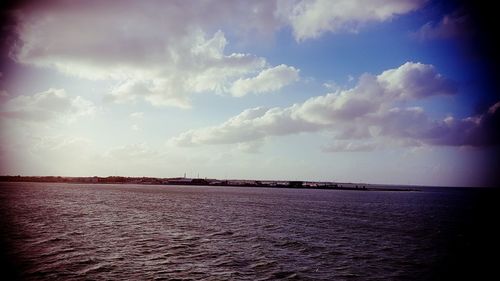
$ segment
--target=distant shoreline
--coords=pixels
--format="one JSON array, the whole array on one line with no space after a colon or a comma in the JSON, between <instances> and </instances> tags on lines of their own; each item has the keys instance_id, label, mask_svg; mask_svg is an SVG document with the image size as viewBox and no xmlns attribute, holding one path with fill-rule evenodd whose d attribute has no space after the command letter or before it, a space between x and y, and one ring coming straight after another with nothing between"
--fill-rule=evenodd
<instances>
[{"instance_id":1,"label":"distant shoreline","mask_svg":"<svg viewBox=\"0 0 500 281\"><path fill-rule=\"evenodd\" d=\"M123 177L119 176L97 177L72 177L50 176L0 176L0 182L29 182L52 183L92 184L139 184L148 185L207 186L254 187L281 188L308 189L339 190L372 191L419 191L418 189L410 188L393 188L381 187L368 184L354 183L321 182L319 181L297 181L275 180L246 180L232 179L222 180L216 179L186 178L182 177L172 178L138 177Z\"/></svg>"}]
</instances>

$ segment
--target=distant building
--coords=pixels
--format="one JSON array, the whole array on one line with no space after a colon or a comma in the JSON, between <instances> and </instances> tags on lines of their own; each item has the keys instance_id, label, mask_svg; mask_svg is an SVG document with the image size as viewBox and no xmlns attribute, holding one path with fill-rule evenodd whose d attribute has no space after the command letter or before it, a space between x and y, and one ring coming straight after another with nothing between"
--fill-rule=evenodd
<instances>
[{"instance_id":1,"label":"distant building","mask_svg":"<svg viewBox=\"0 0 500 281\"><path fill-rule=\"evenodd\" d=\"M303 186L303 182L301 181L290 181L289 183L289 187L292 188L302 188Z\"/></svg>"}]
</instances>

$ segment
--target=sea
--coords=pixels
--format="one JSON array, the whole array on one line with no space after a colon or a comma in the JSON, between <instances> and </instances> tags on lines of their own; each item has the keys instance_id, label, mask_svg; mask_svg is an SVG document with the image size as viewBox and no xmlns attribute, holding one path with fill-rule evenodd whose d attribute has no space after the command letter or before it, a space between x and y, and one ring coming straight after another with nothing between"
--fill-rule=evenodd
<instances>
[{"instance_id":1,"label":"sea","mask_svg":"<svg viewBox=\"0 0 500 281\"><path fill-rule=\"evenodd\" d=\"M422 187L417 191L365 191L203 186L120 185L45 183L0 183L0 229L2 280L489 280L498 273L499 206L497 189L469 188Z\"/></svg>"}]
</instances>

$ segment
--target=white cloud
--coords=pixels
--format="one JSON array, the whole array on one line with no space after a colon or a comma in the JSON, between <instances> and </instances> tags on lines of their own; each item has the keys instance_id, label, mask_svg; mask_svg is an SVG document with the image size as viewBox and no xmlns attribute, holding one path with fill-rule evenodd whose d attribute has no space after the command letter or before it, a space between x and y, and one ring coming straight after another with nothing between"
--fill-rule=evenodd
<instances>
[{"instance_id":1,"label":"white cloud","mask_svg":"<svg viewBox=\"0 0 500 281\"><path fill-rule=\"evenodd\" d=\"M395 98L410 99L417 99L432 95L452 93L456 91L455 85L438 73L433 66L419 63L408 62L398 68L385 71L377 77L378 82L386 85L383 85L386 91Z\"/></svg>"},{"instance_id":2,"label":"white cloud","mask_svg":"<svg viewBox=\"0 0 500 281\"><path fill-rule=\"evenodd\" d=\"M151 148L145 143L138 143L136 144L129 144L121 146L118 146L108 150L104 155L105 158L110 158L118 160L129 160L138 161L148 159L152 159L159 156L158 152Z\"/></svg>"},{"instance_id":3,"label":"white cloud","mask_svg":"<svg viewBox=\"0 0 500 281\"><path fill-rule=\"evenodd\" d=\"M325 152L354 152L371 151L379 147L380 146L375 143L371 142L341 141L334 141L334 142L328 145L323 146L322 149Z\"/></svg>"},{"instance_id":4,"label":"white cloud","mask_svg":"<svg viewBox=\"0 0 500 281\"><path fill-rule=\"evenodd\" d=\"M134 112L129 115L130 118L133 122L130 128L134 131L141 131L142 127L138 124L144 119L144 113L142 112Z\"/></svg>"},{"instance_id":5,"label":"white cloud","mask_svg":"<svg viewBox=\"0 0 500 281\"><path fill-rule=\"evenodd\" d=\"M242 143L260 140L267 136L286 135L296 133L303 131L312 131L316 130L315 125L300 119L294 119L290 114L294 111L290 108L270 108L272 109L258 107L246 110L218 126L194 130L190 130L171 140L175 143L182 146L188 146L204 144L219 144Z\"/></svg>"},{"instance_id":6,"label":"white cloud","mask_svg":"<svg viewBox=\"0 0 500 281\"><path fill-rule=\"evenodd\" d=\"M9 93L8 92L4 90L0 90L0 102L3 103L9 99L10 97Z\"/></svg>"},{"instance_id":7,"label":"white cloud","mask_svg":"<svg viewBox=\"0 0 500 281\"><path fill-rule=\"evenodd\" d=\"M235 81L232 86L230 92L233 94L231 95L240 97L248 94L249 93L262 93L276 91L289 84L298 80L299 78L299 70L293 67L282 64L273 68L269 68L262 71L256 76L251 78L241 78Z\"/></svg>"},{"instance_id":8,"label":"white cloud","mask_svg":"<svg viewBox=\"0 0 500 281\"><path fill-rule=\"evenodd\" d=\"M500 109L500 102L498 102L496 103L489 108L487 112L492 115L497 114L497 110L498 112Z\"/></svg>"},{"instance_id":9,"label":"white cloud","mask_svg":"<svg viewBox=\"0 0 500 281\"><path fill-rule=\"evenodd\" d=\"M72 151L73 153L77 152L81 153L83 151L88 149L92 142L89 140L84 138L59 135L54 136L48 136L36 137L32 140L33 144L30 146L30 151L34 153L44 152L45 153L68 153Z\"/></svg>"},{"instance_id":10,"label":"white cloud","mask_svg":"<svg viewBox=\"0 0 500 281\"><path fill-rule=\"evenodd\" d=\"M237 39L255 38L256 34L272 33L290 24L298 41L318 37L323 33L344 30L356 30L367 22L389 20L396 15L407 13L420 7L423 1L382 0L362 1L343 0L339 1L230 1L222 4L217 1L123 1L61 1L55 0L21 6L16 10L17 20L16 32L19 40L14 53L17 60L25 64L54 68L64 73L88 79L115 81L115 87L111 90L109 98L117 102L129 102L144 100L156 106L191 107L191 95L206 92L241 96L251 93L264 93L278 90L298 79L298 70L292 66L280 65L273 67L263 58L251 54L226 51L228 41L222 29L235 35Z\"/></svg>"},{"instance_id":11,"label":"white cloud","mask_svg":"<svg viewBox=\"0 0 500 281\"><path fill-rule=\"evenodd\" d=\"M4 118L20 120L28 122L42 122L54 120L65 122L71 122L80 117L93 115L96 109L93 103L85 99L80 96L74 97L69 96L64 89L50 89L30 96L20 95L6 101L1 110L0 116Z\"/></svg>"},{"instance_id":12,"label":"white cloud","mask_svg":"<svg viewBox=\"0 0 500 281\"><path fill-rule=\"evenodd\" d=\"M325 130L331 131L337 140L360 140L365 139L371 142L376 139L389 138L400 144L411 145L429 144L442 145L470 145L474 146L489 145L499 141L498 136L489 133L498 121L499 104L493 106L484 115L457 120L448 118L441 120L432 120L421 107L397 107L398 103L413 99L422 99L444 94L454 94L455 89L452 83L437 73L431 65L409 62L395 69L388 70L377 76L364 74L354 88L311 98L300 104L295 104L286 108L258 108L248 109L217 126L187 131L170 140L181 146L209 144L221 144L253 142L273 136L278 136ZM342 142L326 148L331 151L351 151L371 148L374 144Z\"/></svg>"},{"instance_id":13,"label":"white cloud","mask_svg":"<svg viewBox=\"0 0 500 281\"><path fill-rule=\"evenodd\" d=\"M413 34L415 37L421 40L443 39L454 38L461 38L466 37L472 34L472 29L470 26L470 21L469 17L464 10L460 9L450 14L446 15L437 23L432 22L428 22L421 27L418 31Z\"/></svg>"},{"instance_id":14,"label":"white cloud","mask_svg":"<svg viewBox=\"0 0 500 281\"><path fill-rule=\"evenodd\" d=\"M306 101L296 110L295 114L301 118L310 122L327 125L335 122L344 121L347 125L351 122L361 118L372 118L374 113L378 113L386 111L393 107L397 102L424 98L429 96L453 94L456 90L452 82L439 75L433 66L419 63L408 62L397 68L388 70L376 76L368 74L362 75L359 80L357 85L353 88L317 97L313 97Z\"/></svg>"},{"instance_id":15,"label":"white cloud","mask_svg":"<svg viewBox=\"0 0 500 281\"><path fill-rule=\"evenodd\" d=\"M278 7L277 14L280 18L291 26L296 40L301 41L312 38L316 38L327 32L339 32L343 31L352 32L357 32L361 26L371 22L381 22L389 20L398 15L401 15L418 9L424 4L425 0L371 0L367 1L361 0L311 0L289 1L278 1Z\"/></svg>"},{"instance_id":16,"label":"white cloud","mask_svg":"<svg viewBox=\"0 0 500 281\"><path fill-rule=\"evenodd\" d=\"M130 118L139 120L144 118L144 112L134 112L130 114Z\"/></svg>"},{"instance_id":17,"label":"white cloud","mask_svg":"<svg viewBox=\"0 0 500 281\"><path fill-rule=\"evenodd\" d=\"M272 25L273 4L266 1L259 3L228 3L221 5L208 1L192 3L191 1L155 1L139 2L132 0L124 0L119 3L103 0L105 1L46 1L42 4L32 3L18 10L18 26L20 38L23 43L19 53L19 59L44 65L51 65L77 73L77 68L73 71L70 67L75 66L82 70L98 70L97 76L105 75L120 76L120 70L127 72L135 68L160 67L166 63L171 64L183 59L178 53L180 48L191 51L191 47L201 47L207 43L216 56L224 44L218 37L206 43L199 34L211 34L220 29L220 21L231 22L233 27L239 31L246 30L265 30L261 26L265 23ZM92 76L88 71L82 71L83 76ZM253 13L241 13L241 10L253 10ZM115 70L108 74L109 69Z\"/></svg>"},{"instance_id":18,"label":"white cloud","mask_svg":"<svg viewBox=\"0 0 500 281\"><path fill-rule=\"evenodd\" d=\"M221 5L209 1L192 3L188 1L177 2L167 1L150 1L146 2L124 1L117 3L113 1L79 2L55 1L40 5L31 5L19 10L18 29L20 43L16 53L16 59L22 63L54 68L62 72L84 78L100 80L109 79L117 81L110 94L110 99L119 102L128 102L143 99L156 106L173 106L190 108L190 95L197 93L210 92L220 94L229 93L232 83L238 79L254 75L269 68L266 59L249 54L224 52L228 42L221 29L221 18L226 23L232 23L227 28L245 32L272 30L278 25L273 16L274 2L269 1L255 2L231 2ZM277 85L266 85L254 91L259 92L275 90L290 82L281 76ZM270 69L272 74L277 69Z\"/></svg>"},{"instance_id":19,"label":"white cloud","mask_svg":"<svg viewBox=\"0 0 500 281\"><path fill-rule=\"evenodd\" d=\"M323 88L324 86L327 90L332 91L337 91L342 89L342 87L335 82L333 81L329 81L324 83L323 84Z\"/></svg>"},{"instance_id":20,"label":"white cloud","mask_svg":"<svg viewBox=\"0 0 500 281\"><path fill-rule=\"evenodd\" d=\"M237 146L237 150L239 150L239 151L251 154L258 153L263 143L260 139L256 141L241 143L240 142Z\"/></svg>"},{"instance_id":21,"label":"white cloud","mask_svg":"<svg viewBox=\"0 0 500 281\"><path fill-rule=\"evenodd\" d=\"M80 173L84 170L82 163L91 156L93 142L86 138L61 134L52 135L40 134L36 134L30 130L17 126L14 128L4 129L1 136L2 140L0 144L0 157L3 160L0 166L1 174L49 175L74 175Z\"/></svg>"},{"instance_id":22,"label":"white cloud","mask_svg":"<svg viewBox=\"0 0 500 281\"><path fill-rule=\"evenodd\" d=\"M194 93L212 92L220 94L227 93L232 82L241 77L252 74L267 67L266 60L249 54L233 53L227 55L223 53L227 42L224 35L221 31L216 32L213 37L209 38L198 29L174 42L164 42L166 50L157 54L156 60L148 61L141 61L139 65L131 61L135 57L128 57L126 53L122 54L121 62L103 64L103 61L93 61L94 54L73 54L62 60L49 54L43 55L41 61L29 54L34 53L39 53L41 50L31 50L26 48L30 43L26 42L19 57L22 62L46 66L52 66L64 72L90 79L112 79L117 81L117 85L112 89L110 97L115 102L128 102L143 99L156 106L174 106L186 108L190 108L190 95ZM113 40L112 36L108 39L90 43L107 46ZM50 43L36 40L39 49L45 50L44 44ZM151 50L143 50L147 53Z\"/></svg>"}]
</instances>

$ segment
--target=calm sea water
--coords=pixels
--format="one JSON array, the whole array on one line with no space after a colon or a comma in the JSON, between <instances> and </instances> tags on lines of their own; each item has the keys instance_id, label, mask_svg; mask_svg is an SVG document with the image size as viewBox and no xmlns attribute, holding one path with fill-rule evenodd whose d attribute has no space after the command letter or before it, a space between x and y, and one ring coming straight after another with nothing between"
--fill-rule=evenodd
<instances>
[{"instance_id":1,"label":"calm sea water","mask_svg":"<svg viewBox=\"0 0 500 281\"><path fill-rule=\"evenodd\" d=\"M0 183L0 220L2 248L2 266L11 279L30 280L299 280L435 280L469 278L477 280L495 272L496 257L486 257L492 253L497 254L497 192L491 190L434 188L416 192L378 192L220 187L193 187L126 185L99 185L20 183Z\"/></svg>"}]
</instances>

